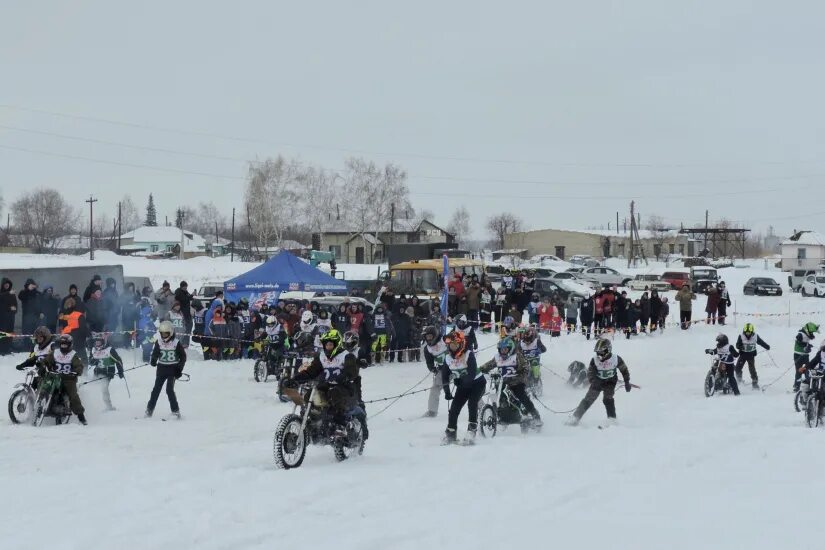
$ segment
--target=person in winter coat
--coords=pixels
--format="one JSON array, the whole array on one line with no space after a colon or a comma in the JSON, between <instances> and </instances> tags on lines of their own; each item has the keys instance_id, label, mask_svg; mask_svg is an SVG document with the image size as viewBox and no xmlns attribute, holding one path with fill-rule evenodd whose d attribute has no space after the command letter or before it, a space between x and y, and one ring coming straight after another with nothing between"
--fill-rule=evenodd
<instances>
[{"instance_id":1,"label":"person in winter coat","mask_svg":"<svg viewBox=\"0 0 825 550\"><path fill-rule=\"evenodd\" d=\"M188 333L192 331L192 295L188 290L188 283L185 281L181 281L178 288L174 291L174 301L176 301L180 304L185 323L184 328L185 332Z\"/></svg>"},{"instance_id":2,"label":"person in winter coat","mask_svg":"<svg viewBox=\"0 0 825 550\"><path fill-rule=\"evenodd\" d=\"M594 303L594 308L595 316L594 314L595 332L596 336L600 335L605 327L604 316L604 291L600 291L595 294L593 301Z\"/></svg>"},{"instance_id":3,"label":"person in winter coat","mask_svg":"<svg viewBox=\"0 0 825 550\"><path fill-rule=\"evenodd\" d=\"M516 303L512 303L510 307L510 311L508 312L508 316L512 317L517 324L522 324L523 315L521 310Z\"/></svg>"},{"instance_id":4,"label":"person in winter coat","mask_svg":"<svg viewBox=\"0 0 825 550\"><path fill-rule=\"evenodd\" d=\"M349 306L348 302L345 301L339 305L337 311L331 315L332 327L339 331L340 334L346 334L350 329L350 323L348 310Z\"/></svg>"},{"instance_id":5,"label":"person in winter coat","mask_svg":"<svg viewBox=\"0 0 825 550\"><path fill-rule=\"evenodd\" d=\"M392 350L390 354L390 361L391 363L394 359L397 352L398 363L404 362L404 359L407 354L407 350L411 347L410 334L412 330L413 317L412 308L408 307L397 315L393 315L392 320L394 335L392 346Z\"/></svg>"},{"instance_id":6,"label":"person in winter coat","mask_svg":"<svg viewBox=\"0 0 825 550\"><path fill-rule=\"evenodd\" d=\"M0 283L0 332L4 333L0 337L0 355L6 355L12 352L12 338L5 335L12 334L15 328L15 318L18 307L18 300L12 289L12 281L4 277Z\"/></svg>"},{"instance_id":7,"label":"person in winter coat","mask_svg":"<svg viewBox=\"0 0 825 550\"><path fill-rule=\"evenodd\" d=\"M42 296L41 297L41 302L42 318L39 325L47 327L52 333L57 333L57 325L61 302L59 298L54 295L53 287L49 286L44 289Z\"/></svg>"},{"instance_id":8,"label":"person in winter coat","mask_svg":"<svg viewBox=\"0 0 825 550\"><path fill-rule=\"evenodd\" d=\"M134 283L126 283L124 290L120 297L121 322L121 326L124 331L131 331L136 329L139 311L138 305L141 299L139 293L136 292Z\"/></svg>"},{"instance_id":9,"label":"person in winter coat","mask_svg":"<svg viewBox=\"0 0 825 550\"><path fill-rule=\"evenodd\" d=\"M577 425L585 413L596 400L601 392L609 423L616 421L616 411L614 397L615 388L618 382L617 374L621 372L626 391L631 392L630 374L627 366L620 356L613 354L611 341L605 338L600 338L596 343L594 350L596 355L591 360L587 372L587 377L590 383L589 390L577 408L568 422L569 425Z\"/></svg>"},{"instance_id":10,"label":"person in winter coat","mask_svg":"<svg viewBox=\"0 0 825 550\"><path fill-rule=\"evenodd\" d=\"M669 316L670 308L667 297L662 297L661 308L659 314L658 320L659 329L663 332L667 324Z\"/></svg>"},{"instance_id":11,"label":"person in winter coat","mask_svg":"<svg viewBox=\"0 0 825 550\"><path fill-rule=\"evenodd\" d=\"M693 293L688 284L684 284L675 296L675 300L679 303L681 329L686 330L690 328L692 315L692 302L696 299L696 295Z\"/></svg>"},{"instance_id":12,"label":"person in winter coat","mask_svg":"<svg viewBox=\"0 0 825 550\"><path fill-rule=\"evenodd\" d=\"M85 315L83 311L78 308L73 298L64 301L64 309L59 317L60 331L61 334L70 336L72 340L72 347L85 364L88 360L86 349L86 340L88 333L88 329Z\"/></svg>"},{"instance_id":13,"label":"person in winter coat","mask_svg":"<svg viewBox=\"0 0 825 550\"><path fill-rule=\"evenodd\" d=\"M26 335L31 335L37 327L40 322L41 313L40 294L37 285L33 279L27 279L23 289L18 294L18 298L20 302L22 311L22 332Z\"/></svg>"},{"instance_id":14,"label":"person in winter coat","mask_svg":"<svg viewBox=\"0 0 825 550\"><path fill-rule=\"evenodd\" d=\"M579 308L579 304L572 295L569 295L564 307L565 315L565 320L567 328L567 334L570 334L575 331L578 320Z\"/></svg>"},{"instance_id":15,"label":"person in winter coat","mask_svg":"<svg viewBox=\"0 0 825 550\"><path fill-rule=\"evenodd\" d=\"M719 297L718 290L713 286L709 286L706 290L707 300L705 310L707 314L706 320L706 324L716 324L719 301Z\"/></svg>"},{"instance_id":16,"label":"person in winter coat","mask_svg":"<svg viewBox=\"0 0 825 550\"><path fill-rule=\"evenodd\" d=\"M155 322L156 316L151 300L147 297L143 297L138 305L138 314L136 340L136 345L142 349L143 362L149 362L153 346L153 338L156 331L156 326ZM204 352L206 356L206 350Z\"/></svg>"},{"instance_id":17,"label":"person in winter coat","mask_svg":"<svg viewBox=\"0 0 825 550\"><path fill-rule=\"evenodd\" d=\"M727 309L732 303L724 281L721 281L718 285L718 292L719 298L717 310L718 316L718 321L720 325L726 325Z\"/></svg>"},{"instance_id":18,"label":"person in winter coat","mask_svg":"<svg viewBox=\"0 0 825 550\"><path fill-rule=\"evenodd\" d=\"M102 291L99 289L94 291L85 305L86 309L86 320L89 326L90 332L105 332L106 314L105 306L102 295Z\"/></svg>"},{"instance_id":19,"label":"person in winter coat","mask_svg":"<svg viewBox=\"0 0 825 550\"><path fill-rule=\"evenodd\" d=\"M161 322L158 332L160 337L155 343L151 355L150 364L156 368L156 378L145 413L145 417L152 417L161 390L165 384L172 414L179 419L180 415L179 404L174 389L175 381L181 377L187 358L185 349L175 335L174 329L169 321Z\"/></svg>"},{"instance_id":20,"label":"person in winter coat","mask_svg":"<svg viewBox=\"0 0 825 550\"><path fill-rule=\"evenodd\" d=\"M614 317L615 327L617 331L623 331L627 323L627 309L629 300L626 291L623 291L622 293L616 296L614 307Z\"/></svg>"},{"instance_id":21,"label":"person in winter coat","mask_svg":"<svg viewBox=\"0 0 825 550\"><path fill-rule=\"evenodd\" d=\"M642 333L646 333L650 324L651 314L650 300L646 291L643 293L639 301L639 309L640 331Z\"/></svg>"},{"instance_id":22,"label":"person in winter coat","mask_svg":"<svg viewBox=\"0 0 825 550\"><path fill-rule=\"evenodd\" d=\"M224 359L224 348L229 338L229 328L224 317L224 308L220 305L212 311L212 316L207 328L209 335L207 340L210 350L210 357L214 360L220 361Z\"/></svg>"},{"instance_id":23,"label":"person in winter coat","mask_svg":"<svg viewBox=\"0 0 825 550\"><path fill-rule=\"evenodd\" d=\"M468 427L465 439L465 444L473 444L475 439L480 401L486 389L486 380L483 374L479 371L474 352L468 349L466 343L463 332L459 331L453 331L442 338L447 346L447 352L444 363L441 368L441 378L445 399L452 402L449 411L447 428L445 432L444 444L456 443L458 417L466 403L468 410ZM456 385L455 396L450 392L450 385L451 380Z\"/></svg>"},{"instance_id":24,"label":"person in winter coat","mask_svg":"<svg viewBox=\"0 0 825 550\"><path fill-rule=\"evenodd\" d=\"M101 275L95 274L87 287L84 291L83 298L84 303L89 301L93 293L97 290L103 291L103 281Z\"/></svg>"},{"instance_id":25,"label":"person in winter coat","mask_svg":"<svg viewBox=\"0 0 825 550\"><path fill-rule=\"evenodd\" d=\"M44 359L43 365L38 369L42 376L45 370L56 373L60 376L63 389L68 396L71 410L77 417L81 424L86 425L85 411L79 396L77 388L77 377L83 373L85 361L81 360L78 354L72 349L73 341L70 336L64 334L57 338L57 344Z\"/></svg>"},{"instance_id":26,"label":"person in winter coat","mask_svg":"<svg viewBox=\"0 0 825 550\"><path fill-rule=\"evenodd\" d=\"M532 293L530 301L527 306L528 318L529 323L535 325L539 324L539 309L542 304L540 297L538 293Z\"/></svg>"},{"instance_id":27,"label":"person in winter coat","mask_svg":"<svg viewBox=\"0 0 825 550\"><path fill-rule=\"evenodd\" d=\"M593 322L594 320L594 299L588 294L581 303L580 308L580 318L582 334L586 335L586 339L590 340Z\"/></svg>"},{"instance_id":28,"label":"person in winter coat","mask_svg":"<svg viewBox=\"0 0 825 550\"><path fill-rule=\"evenodd\" d=\"M794 392L799 391L801 382L803 375L807 384L809 378L805 367L809 360L809 355L813 348L812 343L815 337L815 334L819 332L819 325L812 322L808 322L800 329L796 335L794 343L794 353L793 358L795 369L795 377L793 387Z\"/></svg>"},{"instance_id":29,"label":"person in winter coat","mask_svg":"<svg viewBox=\"0 0 825 550\"><path fill-rule=\"evenodd\" d=\"M169 281L163 281L162 288L155 293L154 297L157 304L156 311L159 318L163 318L171 308L172 304L174 301L174 294L171 289Z\"/></svg>"},{"instance_id":30,"label":"person in winter coat","mask_svg":"<svg viewBox=\"0 0 825 550\"><path fill-rule=\"evenodd\" d=\"M537 309L538 326L541 331L550 332L555 307L551 302L551 296L546 295Z\"/></svg>"},{"instance_id":31,"label":"person in winter coat","mask_svg":"<svg viewBox=\"0 0 825 550\"><path fill-rule=\"evenodd\" d=\"M490 333L492 329L492 317L493 307L495 303L495 291L489 283L486 283L482 288L480 299L479 326L482 333Z\"/></svg>"},{"instance_id":32,"label":"person in winter coat","mask_svg":"<svg viewBox=\"0 0 825 550\"><path fill-rule=\"evenodd\" d=\"M742 371L746 362L748 366L753 389L759 389L758 377L755 365L755 360L757 353L757 346L761 346L764 350L770 350L770 346L766 343L756 334L754 325L751 323L746 323L742 332L737 339L736 348L740 353L735 369L738 383L742 381Z\"/></svg>"},{"instance_id":33,"label":"person in winter coat","mask_svg":"<svg viewBox=\"0 0 825 550\"><path fill-rule=\"evenodd\" d=\"M650 330L652 334L659 326L662 306L662 302L657 290L651 290L650 303Z\"/></svg>"},{"instance_id":34,"label":"person in winter coat","mask_svg":"<svg viewBox=\"0 0 825 550\"><path fill-rule=\"evenodd\" d=\"M614 320L614 306L616 298L616 293L614 288L606 290L603 294L602 302L603 314L603 327L610 330L613 326Z\"/></svg>"},{"instance_id":35,"label":"person in winter coat","mask_svg":"<svg viewBox=\"0 0 825 550\"><path fill-rule=\"evenodd\" d=\"M629 339L631 334L637 334L637 324L640 319L640 300L636 300L635 302L628 301L626 314L627 322L624 329L625 331L626 338Z\"/></svg>"},{"instance_id":36,"label":"person in winter coat","mask_svg":"<svg viewBox=\"0 0 825 550\"><path fill-rule=\"evenodd\" d=\"M61 303L60 310L62 311L66 309L66 302L71 299L74 303L77 308L81 310L84 310L83 304L79 295L78 294L78 288L74 283L69 286L68 296L64 297Z\"/></svg>"},{"instance_id":37,"label":"person in winter coat","mask_svg":"<svg viewBox=\"0 0 825 550\"><path fill-rule=\"evenodd\" d=\"M120 301L115 279L110 277L106 279L106 287L102 294L105 316L106 320L105 325L107 332L115 332L118 330L121 316Z\"/></svg>"},{"instance_id":38,"label":"person in winter coat","mask_svg":"<svg viewBox=\"0 0 825 550\"><path fill-rule=\"evenodd\" d=\"M375 309L371 321L368 326L372 343L371 350L374 355L374 363L379 364L382 360L386 356L393 338L393 328L391 315L385 310L384 306L379 304Z\"/></svg>"}]
</instances>

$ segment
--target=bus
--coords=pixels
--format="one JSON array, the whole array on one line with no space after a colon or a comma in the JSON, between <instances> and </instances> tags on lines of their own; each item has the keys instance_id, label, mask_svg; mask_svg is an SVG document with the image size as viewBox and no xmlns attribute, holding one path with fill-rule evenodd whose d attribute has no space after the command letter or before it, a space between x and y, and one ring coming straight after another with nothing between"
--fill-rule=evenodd
<instances>
[{"instance_id":1,"label":"bus","mask_svg":"<svg viewBox=\"0 0 825 550\"><path fill-rule=\"evenodd\" d=\"M385 279L394 294L416 295L421 299L437 299L443 286L443 259L433 259L431 260L415 260L401 263L391 266L389 272L385 275ZM477 275L480 281L485 272L485 268L482 260L463 258L448 258L449 274L451 278L455 274L472 276Z\"/></svg>"}]
</instances>

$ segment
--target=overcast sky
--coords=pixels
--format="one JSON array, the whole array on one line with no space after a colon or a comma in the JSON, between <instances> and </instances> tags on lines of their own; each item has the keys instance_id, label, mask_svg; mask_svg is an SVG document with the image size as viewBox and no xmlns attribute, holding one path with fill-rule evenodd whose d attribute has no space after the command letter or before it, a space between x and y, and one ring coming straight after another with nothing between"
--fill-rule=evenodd
<instances>
[{"instance_id":1,"label":"overcast sky","mask_svg":"<svg viewBox=\"0 0 825 550\"><path fill-rule=\"evenodd\" d=\"M825 229L825 207L820 205L825 177L823 101L825 97L825 5L821 2L664 2L660 0L609 2L372 2L176 1L124 3L101 0L66 2L4 2L0 24L0 189L7 203L37 185L57 187L81 208L91 192L110 210L125 191L142 207L150 191L156 195L161 220L179 204L211 199L228 210L242 205L245 160L284 154L336 169L350 153L406 167L415 206L432 210L443 225L458 204L469 206L476 237L485 237L484 218L507 209L522 216L530 228L581 228L608 224L634 198L643 217L657 213L673 223L697 224L709 208L712 219L725 216L762 231L771 223L781 235L795 228Z\"/></svg>"}]
</instances>

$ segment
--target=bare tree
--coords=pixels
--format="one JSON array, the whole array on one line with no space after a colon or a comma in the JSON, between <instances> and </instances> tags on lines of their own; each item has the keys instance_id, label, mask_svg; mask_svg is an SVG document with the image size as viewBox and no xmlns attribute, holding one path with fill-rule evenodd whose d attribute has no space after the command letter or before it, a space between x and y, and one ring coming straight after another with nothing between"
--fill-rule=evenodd
<instances>
[{"instance_id":1,"label":"bare tree","mask_svg":"<svg viewBox=\"0 0 825 550\"><path fill-rule=\"evenodd\" d=\"M459 246L462 246L466 241L469 236L470 230L470 216L469 212L465 206L461 205L454 211L446 230L454 235Z\"/></svg>"},{"instance_id":2,"label":"bare tree","mask_svg":"<svg viewBox=\"0 0 825 550\"><path fill-rule=\"evenodd\" d=\"M121 208L121 219L122 231L125 233L132 231L138 228L142 225L141 217L130 195L126 194L122 198L120 202Z\"/></svg>"},{"instance_id":3,"label":"bare tree","mask_svg":"<svg viewBox=\"0 0 825 550\"><path fill-rule=\"evenodd\" d=\"M667 225L665 221L661 216L656 215L652 215L647 218L647 222L644 228L650 233L656 255L656 260L659 261L663 255L667 257L670 253L665 251L665 243L671 235L671 230Z\"/></svg>"},{"instance_id":4,"label":"bare tree","mask_svg":"<svg viewBox=\"0 0 825 550\"><path fill-rule=\"evenodd\" d=\"M488 218L486 227L493 237L498 248L503 249L506 235L512 233L521 231L524 226L523 220L517 216L508 212L507 212Z\"/></svg>"},{"instance_id":5,"label":"bare tree","mask_svg":"<svg viewBox=\"0 0 825 550\"><path fill-rule=\"evenodd\" d=\"M245 212L246 222L259 253L263 250L264 256L268 256L271 245L280 246L285 230L290 224L296 196L296 183L300 167L295 161L288 161L280 156L275 159L268 159L262 163L249 164L248 181L245 196Z\"/></svg>"},{"instance_id":6,"label":"bare tree","mask_svg":"<svg viewBox=\"0 0 825 550\"><path fill-rule=\"evenodd\" d=\"M342 184L341 176L336 172L313 166L307 166L300 170L297 177L299 185L297 200L297 211L300 215L298 220L294 220L296 227L304 230L309 233L326 231L332 227L337 219L336 200L340 195L339 189Z\"/></svg>"},{"instance_id":7,"label":"bare tree","mask_svg":"<svg viewBox=\"0 0 825 550\"><path fill-rule=\"evenodd\" d=\"M70 205L66 201L58 191L51 189L38 189L25 194L13 203L12 207L14 223L17 230L22 235L27 246L31 246L38 253L54 251L61 237L77 232L78 228L79 213Z\"/></svg>"}]
</instances>

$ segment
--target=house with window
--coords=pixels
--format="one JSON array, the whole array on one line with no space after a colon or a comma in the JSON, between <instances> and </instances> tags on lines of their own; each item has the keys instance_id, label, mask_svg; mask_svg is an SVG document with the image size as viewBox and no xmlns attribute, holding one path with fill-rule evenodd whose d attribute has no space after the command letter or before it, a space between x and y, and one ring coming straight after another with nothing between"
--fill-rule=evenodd
<instances>
[{"instance_id":1,"label":"house with window","mask_svg":"<svg viewBox=\"0 0 825 550\"><path fill-rule=\"evenodd\" d=\"M781 243L781 267L783 271L812 270L818 269L821 264L825 263L825 235L818 232L805 230L796 232L789 238Z\"/></svg>"},{"instance_id":2,"label":"house with window","mask_svg":"<svg viewBox=\"0 0 825 550\"><path fill-rule=\"evenodd\" d=\"M450 244L455 243L455 236L426 219L419 222L407 219L395 219L392 224L392 229L384 231L377 230L362 231L352 227L340 226L331 231L320 233L321 250L332 252L337 262L364 264L382 263L386 261L386 247L393 244L430 243L436 244L441 243Z\"/></svg>"},{"instance_id":3,"label":"house with window","mask_svg":"<svg viewBox=\"0 0 825 550\"><path fill-rule=\"evenodd\" d=\"M195 233L172 226L161 226L153 227L145 226L121 235L121 250L130 254L141 255L168 255L177 254L183 241L184 258L188 258L207 255L207 244L203 237Z\"/></svg>"}]
</instances>

